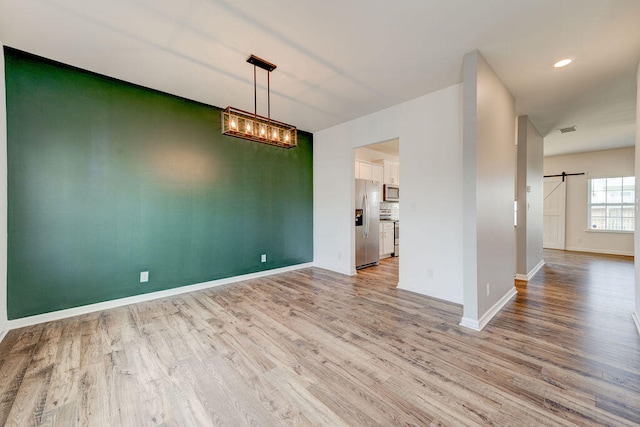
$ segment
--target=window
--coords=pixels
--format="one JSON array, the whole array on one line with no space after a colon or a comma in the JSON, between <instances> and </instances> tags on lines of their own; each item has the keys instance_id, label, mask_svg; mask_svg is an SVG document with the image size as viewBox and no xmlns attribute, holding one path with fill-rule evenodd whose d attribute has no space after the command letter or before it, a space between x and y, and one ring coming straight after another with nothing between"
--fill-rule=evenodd
<instances>
[{"instance_id":1,"label":"window","mask_svg":"<svg viewBox=\"0 0 640 427\"><path fill-rule=\"evenodd\" d=\"M617 231L634 231L635 227L635 177L616 177L614 178L598 178L589 180L589 229L594 230Z\"/></svg>"}]
</instances>

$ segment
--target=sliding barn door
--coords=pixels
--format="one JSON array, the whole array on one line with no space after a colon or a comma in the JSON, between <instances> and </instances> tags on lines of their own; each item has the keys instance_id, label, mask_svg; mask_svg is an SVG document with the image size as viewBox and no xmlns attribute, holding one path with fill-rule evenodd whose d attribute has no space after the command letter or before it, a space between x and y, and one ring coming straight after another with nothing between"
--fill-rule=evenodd
<instances>
[{"instance_id":1,"label":"sliding barn door","mask_svg":"<svg viewBox=\"0 0 640 427\"><path fill-rule=\"evenodd\" d=\"M560 178L544 178L544 203L543 208L544 221L543 248L561 249L565 249L565 215L566 193L566 183Z\"/></svg>"}]
</instances>

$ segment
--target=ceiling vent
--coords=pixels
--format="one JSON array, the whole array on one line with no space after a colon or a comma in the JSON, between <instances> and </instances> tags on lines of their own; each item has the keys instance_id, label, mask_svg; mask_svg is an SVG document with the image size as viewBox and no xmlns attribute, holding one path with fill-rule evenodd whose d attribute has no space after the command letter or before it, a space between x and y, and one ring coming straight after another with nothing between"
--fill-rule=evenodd
<instances>
[{"instance_id":1,"label":"ceiling vent","mask_svg":"<svg viewBox=\"0 0 640 427\"><path fill-rule=\"evenodd\" d=\"M573 126L562 128L559 129L561 133L565 133L574 132L577 130L577 126L573 125L575 126Z\"/></svg>"}]
</instances>

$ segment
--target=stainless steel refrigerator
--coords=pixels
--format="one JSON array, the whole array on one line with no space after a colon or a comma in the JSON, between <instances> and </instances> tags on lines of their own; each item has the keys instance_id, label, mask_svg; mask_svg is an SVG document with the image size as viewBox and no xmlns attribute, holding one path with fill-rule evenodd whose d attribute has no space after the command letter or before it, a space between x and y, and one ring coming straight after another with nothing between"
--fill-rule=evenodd
<instances>
[{"instance_id":1,"label":"stainless steel refrigerator","mask_svg":"<svg viewBox=\"0 0 640 427\"><path fill-rule=\"evenodd\" d=\"M374 181L361 179L355 179L355 224L356 246L356 268L360 268L371 265L377 265L379 261L379 216L380 188L379 183Z\"/></svg>"}]
</instances>

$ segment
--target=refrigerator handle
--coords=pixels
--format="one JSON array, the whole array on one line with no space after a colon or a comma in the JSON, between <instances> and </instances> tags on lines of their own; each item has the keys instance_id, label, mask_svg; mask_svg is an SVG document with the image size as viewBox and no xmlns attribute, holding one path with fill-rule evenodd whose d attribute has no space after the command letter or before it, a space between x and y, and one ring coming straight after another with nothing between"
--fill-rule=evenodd
<instances>
[{"instance_id":1,"label":"refrigerator handle","mask_svg":"<svg viewBox=\"0 0 640 427\"><path fill-rule=\"evenodd\" d=\"M365 192L363 196L363 204L362 202L363 208L363 220L364 218L363 227L363 238L367 238L368 232L368 204L366 192Z\"/></svg>"}]
</instances>

